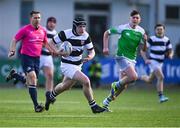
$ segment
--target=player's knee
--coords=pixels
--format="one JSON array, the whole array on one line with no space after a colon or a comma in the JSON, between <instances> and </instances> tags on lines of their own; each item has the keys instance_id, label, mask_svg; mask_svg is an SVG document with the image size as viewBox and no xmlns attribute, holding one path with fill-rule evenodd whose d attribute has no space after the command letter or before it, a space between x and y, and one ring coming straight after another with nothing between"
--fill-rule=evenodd
<instances>
[{"instance_id":1,"label":"player's knee","mask_svg":"<svg viewBox=\"0 0 180 128\"><path fill-rule=\"evenodd\" d=\"M27 78L30 83L36 83L37 79L36 75L32 74L28 74L30 75L27 75Z\"/></svg>"},{"instance_id":2,"label":"player's knee","mask_svg":"<svg viewBox=\"0 0 180 128\"><path fill-rule=\"evenodd\" d=\"M61 89L62 91L66 91L71 89L71 86L66 84L62 85L64 84L60 85L62 86Z\"/></svg>"},{"instance_id":3,"label":"player's knee","mask_svg":"<svg viewBox=\"0 0 180 128\"><path fill-rule=\"evenodd\" d=\"M83 84L84 86L89 87L90 85L90 81L87 77L85 80L84 78Z\"/></svg>"},{"instance_id":4,"label":"player's knee","mask_svg":"<svg viewBox=\"0 0 180 128\"><path fill-rule=\"evenodd\" d=\"M71 88L72 87L68 87L64 88L64 91L70 90Z\"/></svg>"},{"instance_id":5,"label":"player's knee","mask_svg":"<svg viewBox=\"0 0 180 128\"><path fill-rule=\"evenodd\" d=\"M143 80L148 83L152 83L152 79L148 76L144 76Z\"/></svg>"},{"instance_id":6,"label":"player's knee","mask_svg":"<svg viewBox=\"0 0 180 128\"><path fill-rule=\"evenodd\" d=\"M135 81L139 78L138 77L137 73L133 73L135 74L132 74L129 76L131 81Z\"/></svg>"},{"instance_id":7,"label":"player's knee","mask_svg":"<svg viewBox=\"0 0 180 128\"><path fill-rule=\"evenodd\" d=\"M160 81L163 81L164 77L165 76L160 75L156 78Z\"/></svg>"},{"instance_id":8,"label":"player's knee","mask_svg":"<svg viewBox=\"0 0 180 128\"><path fill-rule=\"evenodd\" d=\"M51 73L47 73L46 75L46 79L52 80L53 78L53 74Z\"/></svg>"},{"instance_id":9,"label":"player's knee","mask_svg":"<svg viewBox=\"0 0 180 128\"><path fill-rule=\"evenodd\" d=\"M149 79L148 77L147 81L148 83L152 83L152 79Z\"/></svg>"}]
</instances>

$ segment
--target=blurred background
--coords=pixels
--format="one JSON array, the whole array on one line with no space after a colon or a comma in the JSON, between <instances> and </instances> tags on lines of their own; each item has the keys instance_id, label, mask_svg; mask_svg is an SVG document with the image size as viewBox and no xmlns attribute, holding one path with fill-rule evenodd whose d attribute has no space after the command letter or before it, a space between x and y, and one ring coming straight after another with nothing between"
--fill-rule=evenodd
<instances>
[{"instance_id":1,"label":"blurred background","mask_svg":"<svg viewBox=\"0 0 180 128\"><path fill-rule=\"evenodd\" d=\"M8 50L11 41L18 29L25 25L29 23L29 12L33 10L41 11L42 17L42 25L45 26L46 24L46 19L51 16L57 17L57 24L56 31L72 28L72 22L75 17L80 16L85 18L87 22L87 30L91 36L93 43L95 47L96 55L95 60L100 63L101 68L100 81L100 86L106 86L110 84L114 80L118 79L117 67L112 57L107 58L102 56L102 40L104 31L110 27L115 26L129 22L129 15L132 10L136 9L140 11L142 19L141 25L146 31L148 35L154 35L154 27L156 23L161 23L165 24L166 28L166 34L170 39L174 49L175 55L173 60L166 60L163 69L165 76L165 83L168 85L174 84L178 85L180 82L180 34L179 35L180 27L180 0L0 0L0 67L0 86L6 83L4 78L12 67L16 68L18 71L22 71L19 61L18 55L11 60L7 58ZM146 74L150 71L148 68L140 57L138 57L137 62L136 68L139 75ZM61 73L59 67L59 58L54 58L55 68L55 84L61 80ZM117 37L113 36L110 40L110 46L111 56L115 54L117 43ZM83 67L84 72L88 75L90 71L89 67L92 62L87 62ZM44 79L41 72L39 80L39 84L43 85Z\"/></svg>"}]
</instances>

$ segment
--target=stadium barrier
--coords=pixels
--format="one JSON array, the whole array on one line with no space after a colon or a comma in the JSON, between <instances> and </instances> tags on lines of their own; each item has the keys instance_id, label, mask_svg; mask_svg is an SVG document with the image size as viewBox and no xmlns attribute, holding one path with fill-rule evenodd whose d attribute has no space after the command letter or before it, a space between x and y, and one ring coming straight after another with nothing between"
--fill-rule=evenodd
<instances>
[{"instance_id":1,"label":"stadium barrier","mask_svg":"<svg viewBox=\"0 0 180 128\"><path fill-rule=\"evenodd\" d=\"M117 66L115 63L114 59L110 58L100 58L98 59L102 66L102 70L101 83L102 85L106 85L111 83L116 80L118 80L118 73ZM180 83L180 59L175 59L171 60L165 60L163 68L163 70L165 78L165 82L169 84L176 84ZM22 68L20 65L20 64L19 60L15 60L1 59L0 64L0 83L6 83L5 78L10 69L15 68L17 71L22 72ZM138 75L148 74L149 73L149 69L147 65L145 65L143 60L140 58L137 59L136 69L138 73ZM55 67L54 78L55 84L56 84L61 81L62 77L60 69L60 63L59 58L55 58L54 61ZM91 63L92 62L88 62L83 65L83 70L88 76L88 68ZM44 84L45 79L44 78L42 71L41 69L39 77L39 84Z\"/></svg>"},{"instance_id":2,"label":"stadium barrier","mask_svg":"<svg viewBox=\"0 0 180 128\"><path fill-rule=\"evenodd\" d=\"M6 59L1 59L0 64L0 82L1 84L5 84L6 83L5 78L10 70L13 68L17 71L20 72L22 72L22 68L20 64L20 60L18 59L10 59L12 60ZM54 75L55 76L54 79L55 83L58 83L62 78L61 72L60 69L60 60L59 58L55 58L54 61L54 63L55 67L54 65L55 70ZM40 85L44 85L45 81L45 78L44 78L42 70L41 70L39 74L39 77L38 82Z\"/></svg>"},{"instance_id":3,"label":"stadium barrier","mask_svg":"<svg viewBox=\"0 0 180 128\"><path fill-rule=\"evenodd\" d=\"M109 58L99 58L99 62L101 63L102 67L102 74L101 81L102 85L105 85L110 84L115 81L118 80L118 73L117 66L114 60L115 59ZM169 84L176 84L180 83L180 59L176 59L170 60L166 59L163 66L163 70L165 78L164 81ZM137 61L136 68L136 72L137 70L138 75L142 75L149 74L149 68L144 62L142 58L138 58ZM84 65L83 69L86 74L88 74L88 68L91 63L92 62L89 62Z\"/></svg>"}]
</instances>

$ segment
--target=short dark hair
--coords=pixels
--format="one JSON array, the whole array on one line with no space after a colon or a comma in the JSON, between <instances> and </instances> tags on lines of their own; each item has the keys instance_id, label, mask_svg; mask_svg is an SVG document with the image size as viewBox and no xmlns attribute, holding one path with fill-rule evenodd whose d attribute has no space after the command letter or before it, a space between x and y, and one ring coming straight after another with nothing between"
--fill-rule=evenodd
<instances>
[{"instance_id":1,"label":"short dark hair","mask_svg":"<svg viewBox=\"0 0 180 128\"><path fill-rule=\"evenodd\" d=\"M33 14L40 14L40 12L38 11L34 11L34 10L30 12L30 14L31 18Z\"/></svg>"},{"instance_id":2,"label":"short dark hair","mask_svg":"<svg viewBox=\"0 0 180 128\"><path fill-rule=\"evenodd\" d=\"M130 14L130 16L132 16L140 14L139 11L135 10L133 10Z\"/></svg>"},{"instance_id":3,"label":"short dark hair","mask_svg":"<svg viewBox=\"0 0 180 128\"><path fill-rule=\"evenodd\" d=\"M56 23L56 18L51 16L51 18L50 16L47 20L47 23L51 21L55 23Z\"/></svg>"},{"instance_id":4,"label":"short dark hair","mask_svg":"<svg viewBox=\"0 0 180 128\"><path fill-rule=\"evenodd\" d=\"M165 25L160 23L159 23L155 25L154 29L156 29L158 27L163 27L165 30Z\"/></svg>"}]
</instances>

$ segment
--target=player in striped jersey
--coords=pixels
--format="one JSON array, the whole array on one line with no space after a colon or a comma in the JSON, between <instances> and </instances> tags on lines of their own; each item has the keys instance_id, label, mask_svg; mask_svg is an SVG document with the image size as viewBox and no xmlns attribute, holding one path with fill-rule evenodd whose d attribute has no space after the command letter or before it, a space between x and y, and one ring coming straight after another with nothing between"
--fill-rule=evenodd
<instances>
[{"instance_id":1,"label":"player in striped jersey","mask_svg":"<svg viewBox=\"0 0 180 128\"><path fill-rule=\"evenodd\" d=\"M86 62L90 60L95 56L95 52L89 35L86 31L86 23L84 19L82 18L75 18L73 22L73 29L69 29L62 31L61 31L56 35L52 39L51 43L59 44L65 41L69 41L72 45L73 50L71 54L68 56L62 56L61 61L61 70L64 76L62 82L58 84L52 92L47 92L46 95L47 99L45 105L45 109L47 110L49 109L49 105L55 101L55 97L59 94L65 91L70 89L76 82L80 82L83 86L83 91L85 96L88 101L93 113L100 113L104 111L105 111L105 109L96 104L95 99L94 101L93 93L90 82L89 78L81 71L81 66L82 66L84 62ZM83 58L82 57L84 47L88 52L87 57Z\"/></svg>"},{"instance_id":2,"label":"player in striped jersey","mask_svg":"<svg viewBox=\"0 0 180 128\"><path fill-rule=\"evenodd\" d=\"M138 25L140 23L141 19L139 12L135 10L133 10L130 15L130 22L126 24L120 25L117 27L113 27L106 31L105 31L103 40L104 42L103 47L103 51L104 55L109 55L108 40L110 35L116 34L120 35L120 37L118 41L118 46L117 53L115 58L116 62L119 67L119 76L121 76L121 78L119 78L119 81L113 82L111 85L111 89L110 93L108 97L104 99L103 104L105 109L109 110L108 108L111 101L112 101L126 88L128 84L133 82L137 80L137 74L135 70L136 57L138 45L144 52L146 48L146 42L145 44L146 36L144 29Z\"/></svg>"},{"instance_id":3,"label":"player in striped jersey","mask_svg":"<svg viewBox=\"0 0 180 128\"><path fill-rule=\"evenodd\" d=\"M146 64L149 64L150 69L150 73L151 72L149 76L144 75L139 78L147 82L153 82L151 81L155 78L157 78L157 83L156 85L158 93L159 98L159 102L161 103L167 101L168 101L168 97L165 97L163 94L163 82L164 76L162 70L163 62L166 57L171 59L173 56L172 45L170 42L169 38L166 36L165 35L165 26L162 24L157 24L155 27L155 35L150 37L148 40L147 47L148 45L149 51L149 58L146 57L146 53L142 51L141 50L141 54Z\"/></svg>"},{"instance_id":4,"label":"player in striped jersey","mask_svg":"<svg viewBox=\"0 0 180 128\"><path fill-rule=\"evenodd\" d=\"M52 91L54 82L53 79L54 67L53 60L53 56L52 58L51 54L47 48L43 47L41 52L40 61L40 67L43 71L43 73L45 77L46 81L45 83L46 91ZM49 42L51 38L52 40L53 36L55 36L57 33L56 29L55 31L56 23L56 18L54 17L49 17L47 20L46 25L46 29L48 40Z\"/></svg>"}]
</instances>

